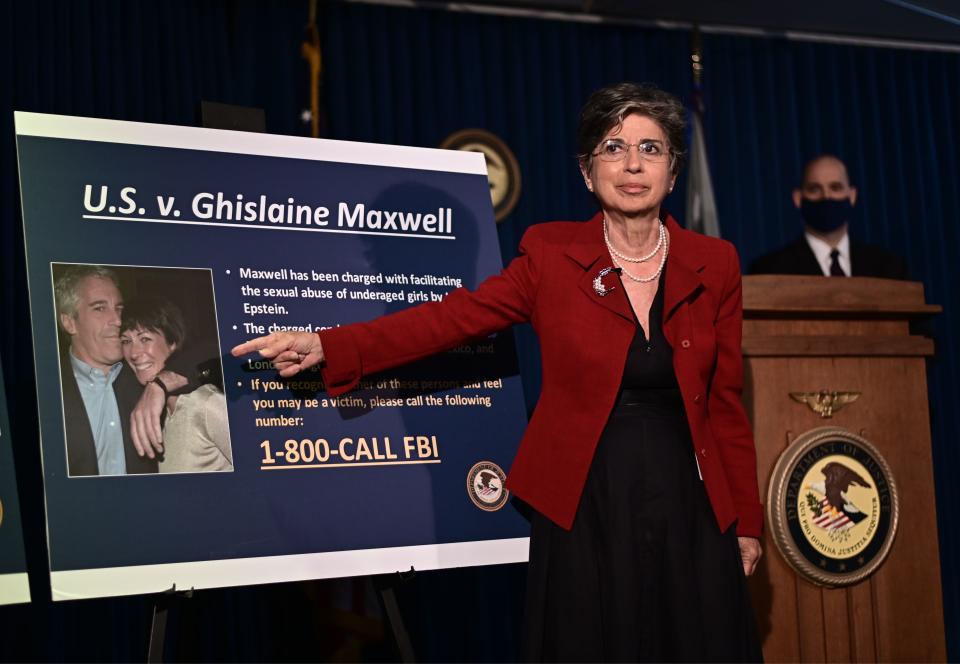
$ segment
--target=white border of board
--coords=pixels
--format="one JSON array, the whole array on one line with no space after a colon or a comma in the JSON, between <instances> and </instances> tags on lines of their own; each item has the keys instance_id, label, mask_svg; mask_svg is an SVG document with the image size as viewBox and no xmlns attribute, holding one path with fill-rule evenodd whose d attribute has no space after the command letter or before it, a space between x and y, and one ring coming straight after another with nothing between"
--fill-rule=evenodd
<instances>
[{"instance_id":1,"label":"white border of board","mask_svg":"<svg viewBox=\"0 0 960 664\"><path fill-rule=\"evenodd\" d=\"M447 568L528 562L529 538L506 539L291 555L80 570L51 572L52 599L56 601L127 595L161 593L174 587L179 590L241 586L326 578L347 577L408 571L412 568L419 571Z\"/></svg>"},{"instance_id":2,"label":"white border of board","mask_svg":"<svg viewBox=\"0 0 960 664\"><path fill-rule=\"evenodd\" d=\"M53 601L165 592L174 587L181 590L237 586L397 572L527 562L529 552L529 537L275 556L88 569L49 571ZM485 157L480 153L342 141L33 113L15 112L16 136L28 136L287 158L487 176Z\"/></svg>"},{"instance_id":3,"label":"white border of board","mask_svg":"<svg viewBox=\"0 0 960 664\"><path fill-rule=\"evenodd\" d=\"M20 573L0 574L0 605L27 603L31 601L29 585L28 573Z\"/></svg>"},{"instance_id":4,"label":"white border of board","mask_svg":"<svg viewBox=\"0 0 960 664\"><path fill-rule=\"evenodd\" d=\"M404 146L343 141L259 133L68 116L17 111L14 115L17 135L138 145L301 159L319 161L415 169L487 176L486 160L482 153Z\"/></svg>"}]
</instances>

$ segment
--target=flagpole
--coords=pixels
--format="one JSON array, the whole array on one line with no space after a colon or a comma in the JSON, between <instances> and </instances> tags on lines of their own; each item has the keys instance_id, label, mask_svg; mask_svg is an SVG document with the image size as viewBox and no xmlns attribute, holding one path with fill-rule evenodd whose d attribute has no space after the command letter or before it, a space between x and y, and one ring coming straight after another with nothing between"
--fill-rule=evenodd
<instances>
[{"instance_id":1,"label":"flagpole","mask_svg":"<svg viewBox=\"0 0 960 664\"><path fill-rule=\"evenodd\" d=\"M310 0L308 7L308 19L305 29L306 34L301 46L301 56L307 61L310 70L309 75L310 88L309 92L310 109L311 137L318 138L325 133L324 120L321 104L322 86L322 58L318 25L316 16L317 10L317 0Z\"/></svg>"},{"instance_id":2,"label":"flagpole","mask_svg":"<svg viewBox=\"0 0 960 664\"><path fill-rule=\"evenodd\" d=\"M702 85L702 74L703 70L702 57L702 36L699 24L694 24L691 35L691 64L693 84L695 92L699 93ZM698 103L698 112L702 112L702 98Z\"/></svg>"},{"instance_id":3,"label":"flagpole","mask_svg":"<svg viewBox=\"0 0 960 664\"><path fill-rule=\"evenodd\" d=\"M720 236L718 217L707 155L703 124L705 109L702 86L703 80L703 70L702 39L699 25L695 24L691 33L691 53L690 57L692 78L691 110L690 115L691 122L690 155L687 181L686 218L688 228L704 234L716 237Z\"/></svg>"}]
</instances>

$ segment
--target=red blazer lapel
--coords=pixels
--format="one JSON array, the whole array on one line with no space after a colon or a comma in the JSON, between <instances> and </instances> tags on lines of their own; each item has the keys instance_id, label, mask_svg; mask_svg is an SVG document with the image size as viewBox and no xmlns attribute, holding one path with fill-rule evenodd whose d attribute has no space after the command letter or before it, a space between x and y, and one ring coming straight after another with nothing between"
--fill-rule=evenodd
<instances>
[{"instance_id":1,"label":"red blazer lapel","mask_svg":"<svg viewBox=\"0 0 960 664\"><path fill-rule=\"evenodd\" d=\"M619 285L619 280L611 276L603 278L603 283L610 291L606 296L598 295L593 282L602 269L613 265L603 240L602 229L602 212L583 224L564 252L585 270L578 280L578 286L592 302L633 323L634 315L624 290ZM681 227L668 215L665 222L671 238L670 251L668 258L664 297L664 330L666 335L677 308L704 285L700 273L705 265L703 258L696 253L688 238L690 232ZM673 341L673 337L668 335L668 340Z\"/></svg>"},{"instance_id":2,"label":"red blazer lapel","mask_svg":"<svg viewBox=\"0 0 960 664\"><path fill-rule=\"evenodd\" d=\"M705 265L703 257L697 254L688 239L691 232L680 227L669 215L665 223L670 234L670 252L668 256L664 294L663 329L665 337L674 348L679 334L677 327L678 319L675 315L682 306L697 292L704 286L700 273Z\"/></svg>"},{"instance_id":3,"label":"red blazer lapel","mask_svg":"<svg viewBox=\"0 0 960 664\"><path fill-rule=\"evenodd\" d=\"M591 302L603 307L631 322L634 322L634 315L625 293L616 276L609 274L602 278L602 283L608 290L607 295L600 295L595 287L594 282L604 268L613 267L608 251L603 241L602 228L602 213L598 213L590 220L583 223L566 249L565 253L585 270L578 280L578 286Z\"/></svg>"}]
</instances>

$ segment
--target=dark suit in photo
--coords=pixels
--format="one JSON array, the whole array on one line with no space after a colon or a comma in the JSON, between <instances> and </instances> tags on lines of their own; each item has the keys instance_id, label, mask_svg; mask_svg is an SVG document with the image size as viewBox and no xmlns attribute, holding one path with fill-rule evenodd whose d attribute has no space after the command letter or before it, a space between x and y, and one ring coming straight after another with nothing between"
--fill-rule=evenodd
<instances>
[{"instance_id":1,"label":"dark suit in photo","mask_svg":"<svg viewBox=\"0 0 960 664\"><path fill-rule=\"evenodd\" d=\"M69 354L61 356L61 375L68 468L68 476L94 476L99 475L96 447L92 430L83 400L73 372ZM157 460L139 456L134 447L129 428L130 415L136 405L143 390L127 366L123 366L113 385L121 421L126 467L126 474L156 473L158 469Z\"/></svg>"}]
</instances>

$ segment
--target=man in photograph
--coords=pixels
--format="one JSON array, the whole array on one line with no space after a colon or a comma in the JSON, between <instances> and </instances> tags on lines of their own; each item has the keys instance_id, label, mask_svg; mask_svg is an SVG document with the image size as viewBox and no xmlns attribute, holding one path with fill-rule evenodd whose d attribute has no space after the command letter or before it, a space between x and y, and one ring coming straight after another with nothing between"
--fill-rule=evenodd
<instances>
[{"instance_id":1,"label":"man in photograph","mask_svg":"<svg viewBox=\"0 0 960 664\"><path fill-rule=\"evenodd\" d=\"M124 382L120 334L123 299L115 273L107 267L92 265L70 265L56 280L55 289L58 322L61 328L70 338L69 347L61 358L61 376L69 476L142 474L157 472L157 449L147 445L135 444L131 429L131 414L139 413L133 417L133 427L148 420L159 430L159 417L165 394L164 386L152 383L141 389L135 380ZM163 377L169 382L178 386L187 381L167 371Z\"/></svg>"}]
</instances>

